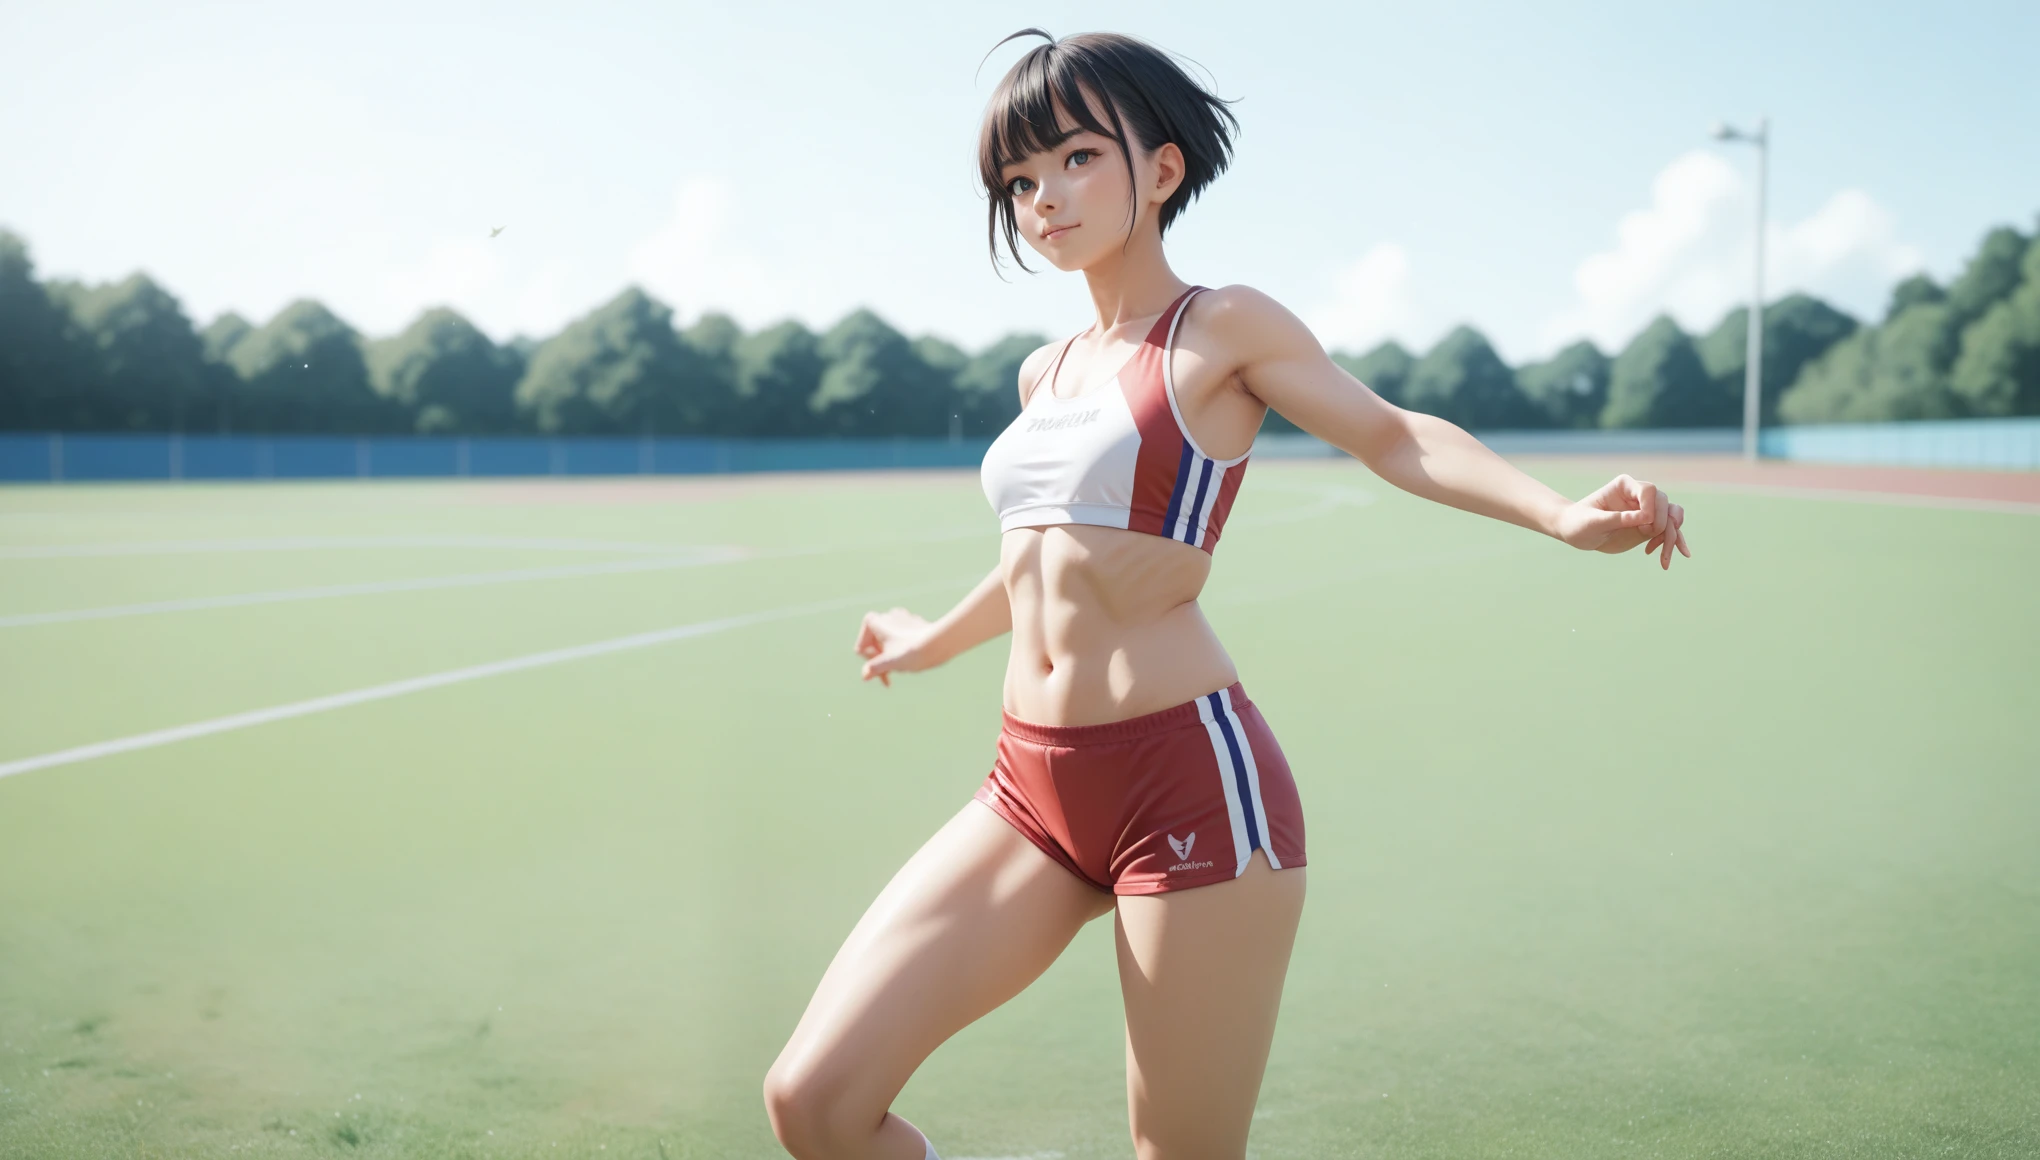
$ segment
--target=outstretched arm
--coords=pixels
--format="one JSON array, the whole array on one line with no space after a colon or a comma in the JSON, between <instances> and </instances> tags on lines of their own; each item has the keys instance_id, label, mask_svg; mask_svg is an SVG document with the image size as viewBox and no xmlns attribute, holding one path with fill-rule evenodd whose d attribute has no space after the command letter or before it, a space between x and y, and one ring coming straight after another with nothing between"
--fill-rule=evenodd
<instances>
[{"instance_id":1,"label":"outstretched arm","mask_svg":"<svg viewBox=\"0 0 2040 1160\"><path fill-rule=\"evenodd\" d=\"M1616 553L1644 544L1668 568L1673 548L1690 557L1682 529L1684 512L1655 485L1623 475L1583 499L1573 502L1516 468L1453 423L1390 405L1331 361L1308 328L1271 298L1243 287L1228 287L1206 308L1201 321L1230 357L1245 389L1307 431L1353 455L1386 481L1415 495L1547 534L1578 548Z\"/></svg>"},{"instance_id":2,"label":"outstretched arm","mask_svg":"<svg viewBox=\"0 0 2040 1160\"><path fill-rule=\"evenodd\" d=\"M855 651L866 659L861 676L865 681L876 677L888 687L890 673L918 671L936 666L984 642L1011 630L1011 607L1001 571L996 567L940 619L932 623L903 608L865 614L856 640Z\"/></svg>"}]
</instances>

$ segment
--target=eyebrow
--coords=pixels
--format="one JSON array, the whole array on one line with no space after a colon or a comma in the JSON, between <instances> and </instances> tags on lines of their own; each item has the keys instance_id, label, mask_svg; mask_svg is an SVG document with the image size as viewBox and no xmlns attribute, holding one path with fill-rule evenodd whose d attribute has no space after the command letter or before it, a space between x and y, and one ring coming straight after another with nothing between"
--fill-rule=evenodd
<instances>
[{"instance_id":1,"label":"eyebrow","mask_svg":"<svg viewBox=\"0 0 2040 1160\"><path fill-rule=\"evenodd\" d=\"M1042 148L1028 154L1005 161L1000 166L1001 175L1008 169L1021 164L1029 157L1039 154L1052 154L1063 148L1071 140L1079 136L1088 134L1109 142L1113 140L1109 135L1080 127L1076 127L1055 140L1045 143Z\"/></svg>"}]
</instances>

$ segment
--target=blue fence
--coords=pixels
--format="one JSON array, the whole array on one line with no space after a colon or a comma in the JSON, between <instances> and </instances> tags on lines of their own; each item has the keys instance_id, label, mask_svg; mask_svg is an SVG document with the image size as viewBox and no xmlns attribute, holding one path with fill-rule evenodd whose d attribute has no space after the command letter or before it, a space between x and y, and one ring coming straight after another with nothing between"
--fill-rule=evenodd
<instances>
[{"instance_id":1,"label":"blue fence","mask_svg":"<svg viewBox=\"0 0 2040 1160\"><path fill-rule=\"evenodd\" d=\"M88 480L193 480L681 474L962 467L977 467L990 441L930 438L818 439L523 437L163 435L0 433L0 483ZM1837 463L2024 470L2040 470L2040 419L1983 420L1766 428L1759 446L1767 458ZM1480 438L1503 454L1701 454L1738 452L1741 434L1733 429L1483 432ZM1254 447L1260 458L1291 458L1341 454L1309 435L1264 435Z\"/></svg>"},{"instance_id":2,"label":"blue fence","mask_svg":"<svg viewBox=\"0 0 2040 1160\"><path fill-rule=\"evenodd\" d=\"M1958 469L2040 470L2040 418L2003 418L1999 419L1773 427L1760 431L1759 450L1766 459L1887 466L1940 467ZM1682 455L1741 454L1743 433L1737 428L1643 430L1621 429L1486 431L1476 433L1487 446L1504 455ZM1257 457L1305 457L1339 455L1337 450L1308 435L1264 435L1254 444Z\"/></svg>"},{"instance_id":3,"label":"blue fence","mask_svg":"<svg viewBox=\"0 0 2040 1160\"><path fill-rule=\"evenodd\" d=\"M1869 465L2014 470L2040 470L2040 418L2003 418L1874 424L1789 426L1764 429L1760 434L1760 451L1766 457L1804 461Z\"/></svg>"},{"instance_id":4,"label":"blue fence","mask_svg":"<svg viewBox=\"0 0 2040 1160\"><path fill-rule=\"evenodd\" d=\"M1646 430L1612 429L1502 431L1475 432L1482 442L1500 454L1510 456L1643 455L1696 455L1738 453L1741 448L1741 432L1732 428ZM1308 434L1264 433L1253 444L1253 454L1258 459L1339 457L1345 453Z\"/></svg>"},{"instance_id":5,"label":"blue fence","mask_svg":"<svg viewBox=\"0 0 2040 1160\"><path fill-rule=\"evenodd\" d=\"M535 437L323 436L44 434L0 434L0 481L305 479L351 477L422 477L673 474L978 466L990 440L949 440L937 438L803 439Z\"/></svg>"}]
</instances>

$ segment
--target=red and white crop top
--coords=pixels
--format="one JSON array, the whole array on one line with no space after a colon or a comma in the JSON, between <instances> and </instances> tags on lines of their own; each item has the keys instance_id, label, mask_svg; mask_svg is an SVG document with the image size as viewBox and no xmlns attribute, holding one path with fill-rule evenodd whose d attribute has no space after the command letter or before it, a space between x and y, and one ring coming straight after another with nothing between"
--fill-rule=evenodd
<instances>
[{"instance_id":1,"label":"red and white crop top","mask_svg":"<svg viewBox=\"0 0 2040 1160\"><path fill-rule=\"evenodd\" d=\"M981 467L981 483L1006 532L1016 528L1071 524L1106 526L1164 536L1212 552L1242 480L1248 456L1218 461L1203 453L1187 430L1175 399L1170 361L1176 329L1187 303L1203 287L1194 287L1170 305L1126 364L1103 386L1067 400L1054 395L1054 369L1034 390L1022 412L988 449Z\"/></svg>"}]
</instances>

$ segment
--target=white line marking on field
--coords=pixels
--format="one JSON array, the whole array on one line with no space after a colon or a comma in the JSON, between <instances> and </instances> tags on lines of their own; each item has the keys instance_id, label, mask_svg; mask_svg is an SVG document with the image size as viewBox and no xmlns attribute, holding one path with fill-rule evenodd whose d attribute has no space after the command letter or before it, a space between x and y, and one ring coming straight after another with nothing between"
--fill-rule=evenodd
<instances>
[{"instance_id":1,"label":"white line marking on field","mask_svg":"<svg viewBox=\"0 0 2040 1160\"><path fill-rule=\"evenodd\" d=\"M1886 492L1838 488L1821 488L1723 482L1695 482L1677 481L1678 487L1700 491L1719 491L1765 497L1822 500L2012 514L2040 515L2040 504L2015 501Z\"/></svg>"},{"instance_id":2,"label":"white line marking on field","mask_svg":"<svg viewBox=\"0 0 2040 1160\"><path fill-rule=\"evenodd\" d=\"M0 546L0 559L25 559L352 549L419 548L445 548L665 554L688 549L686 545L548 538L531 538L464 535L412 535L404 536L283 537L210 540L105 542Z\"/></svg>"},{"instance_id":3,"label":"white line marking on field","mask_svg":"<svg viewBox=\"0 0 2040 1160\"><path fill-rule=\"evenodd\" d=\"M30 613L0 614L0 629L164 613L291 602L317 599L664 570L745 560L789 559L909 543L940 542L987 537L992 533L982 526L965 529L940 529L916 535L830 547L782 549L763 551L724 545L687 546L607 543L583 541L500 540L484 537L430 538L433 545L475 547L571 545L564 550L657 550L667 557L594 564L333 585ZM404 538L398 540L287 541L287 548L418 546L427 538ZM19 550L57 556L59 548L75 556L140 554L128 551L84 551L75 549L105 547L127 549L136 545L49 545ZM214 541L207 544L259 543L272 545L280 541Z\"/></svg>"},{"instance_id":4,"label":"white line marking on field","mask_svg":"<svg viewBox=\"0 0 2040 1160\"><path fill-rule=\"evenodd\" d=\"M439 672L339 693L0 763L0 778L183 741L491 677L723 632L748 626L864 604L873 604L921 591L950 588L979 579L973 576L969 581L954 581L794 605L678 626Z\"/></svg>"},{"instance_id":5,"label":"white line marking on field","mask_svg":"<svg viewBox=\"0 0 2040 1160\"><path fill-rule=\"evenodd\" d=\"M291 602L350 596L482 586L530 581L669 570L730 562L748 557L742 549L716 546L705 548L693 556L479 573L472 573L253 592L45 612L0 615L0 628L119 618L131 616Z\"/></svg>"}]
</instances>

